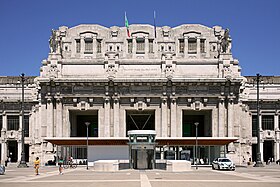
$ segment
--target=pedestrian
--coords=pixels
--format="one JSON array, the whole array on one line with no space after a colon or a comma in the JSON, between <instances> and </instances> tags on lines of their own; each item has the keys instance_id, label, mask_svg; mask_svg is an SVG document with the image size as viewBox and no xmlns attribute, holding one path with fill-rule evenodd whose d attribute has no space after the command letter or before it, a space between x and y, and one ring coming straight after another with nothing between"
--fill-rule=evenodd
<instances>
[{"instance_id":1,"label":"pedestrian","mask_svg":"<svg viewBox=\"0 0 280 187\"><path fill-rule=\"evenodd\" d=\"M62 168L63 163L63 159L61 157L58 162L59 168L59 174L62 175L63 173L63 166Z\"/></svg>"},{"instance_id":2,"label":"pedestrian","mask_svg":"<svg viewBox=\"0 0 280 187\"><path fill-rule=\"evenodd\" d=\"M39 175L39 168L40 162L39 157L36 157L36 160L34 162L35 174L38 175Z\"/></svg>"}]
</instances>

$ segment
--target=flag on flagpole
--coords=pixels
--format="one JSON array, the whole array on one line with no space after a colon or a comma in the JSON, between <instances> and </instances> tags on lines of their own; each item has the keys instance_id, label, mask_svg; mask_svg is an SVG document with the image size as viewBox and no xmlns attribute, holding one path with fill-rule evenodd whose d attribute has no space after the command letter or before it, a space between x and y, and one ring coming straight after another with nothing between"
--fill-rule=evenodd
<instances>
[{"instance_id":1,"label":"flag on flagpole","mask_svg":"<svg viewBox=\"0 0 280 187\"><path fill-rule=\"evenodd\" d=\"M126 15L126 11L125 13L125 26L127 29L127 34L129 38L130 36L129 27L129 23Z\"/></svg>"},{"instance_id":2,"label":"flag on flagpole","mask_svg":"<svg viewBox=\"0 0 280 187\"><path fill-rule=\"evenodd\" d=\"M157 38L156 25L156 12L154 10L154 30L155 38Z\"/></svg>"}]
</instances>

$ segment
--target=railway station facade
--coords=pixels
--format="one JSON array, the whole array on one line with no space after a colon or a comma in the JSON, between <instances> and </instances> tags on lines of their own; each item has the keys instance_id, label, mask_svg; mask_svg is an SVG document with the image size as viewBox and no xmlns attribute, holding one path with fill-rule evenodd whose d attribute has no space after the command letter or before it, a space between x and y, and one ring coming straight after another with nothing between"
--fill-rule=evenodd
<instances>
[{"instance_id":1,"label":"railway station facade","mask_svg":"<svg viewBox=\"0 0 280 187\"><path fill-rule=\"evenodd\" d=\"M115 26L108 28L99 25L89 24L69 28L64 26L52 31L49 42L50 48L47 59L43 60L39 76L26 76L24 80L24 114L21 113L21 90L20 77L4 76L0 77L0 90L1 160L2 164L8 157L13 162L20 162L22 129L24 125L26 161L31 161L38 155L44 164L56 156L73 156L81 161L86 158L86 140L88 135L90 162L107 159L126 160L132 156L128 148L128 132L136 130L156 131L155 146L153 154L157 160L187 160L208 166L215 157L224 156L231 158L238 164L243 164L250 160L256 160L257 130L256 124L257 114L256 100L257 96L256 76L242 76L239 61L233 57L231 50L232 40L228 30L219 26L209 27L197 24L186 24L172 28L167 26L161 27L140 24L130 25L129 28ZM263 76L260 92L260 144L263 161L280 158L280 147L279 114L280 76ZM149 158L150 152L140 149L133 157ZM196 143L198 148L195 155ZM89 126L84 125L88 122Z\"/></svg>"}]
</instances>

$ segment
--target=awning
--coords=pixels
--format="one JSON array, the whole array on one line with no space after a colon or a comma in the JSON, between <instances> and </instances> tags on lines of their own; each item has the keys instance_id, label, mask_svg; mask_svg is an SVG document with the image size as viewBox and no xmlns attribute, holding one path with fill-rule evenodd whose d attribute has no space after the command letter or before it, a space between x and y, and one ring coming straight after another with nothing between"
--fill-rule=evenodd
<instances>
[{"instance_id":1,"label":"awning","mask_svg":"<svg viewBox=\"0 0 280 187\"><path fill-rule=\"evenodd\" d=\"M159 137L157 138L156 139L156 144L162 146L166 145L171 146L180 146L195 145L196 143L196 138L194 137ZM87 138L85 137L48 137L44 139L44 140L56 145L67 146L78 146L87 145ZM88 144L91 145L127 145L129 141L128 142L128 137L119 137L121 138L111 137L107 138L103 137L89 137L88 140ZM238 140L238 138L232 137L198 137L197 140L197 144L200 145L226 145L237 140Z\"/></svg>"}]
</instances>

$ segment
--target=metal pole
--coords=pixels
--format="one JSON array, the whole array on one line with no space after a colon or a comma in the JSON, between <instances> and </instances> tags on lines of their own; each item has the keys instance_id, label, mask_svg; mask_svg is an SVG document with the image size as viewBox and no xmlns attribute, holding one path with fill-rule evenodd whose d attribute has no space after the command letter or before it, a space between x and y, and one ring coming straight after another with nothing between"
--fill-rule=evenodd
<instances>
[{"instance_id":1,"label":"metal pole","mask_svg":"<svg viewBox=\"0 0 280 187\"><path fill-rule=\"evenodd\" d=\"M197 138L198 134L198 127L199 123L197 122L194 123L196 127L196 140L195 153L195 157L196 171L198 168L198 162L197 164L198 160L197 158L198 156L198 151L197 153L198 147L198 142Z\"/></svg>"},{"instance_id":2,"label":"metal pole","mask_svg":"<svg viewBox=\"0 0 280 187\"><path fill-rule=\"evenodd\" d=\"M88 126L91 124L89 122L85 122L85 124L87 128L87 168L86 168L88 171Z\"/></svg>"},{"instance_id":3,"label":"metal pole","mask_svg":"<svg viewBox=\"0 0 280 187\"><path fill-rule=\"evenodd\" d=\"M26 74L22 73L20 77L21 77L22 94L21 110L22 120L22 128L21 139L22 147L21 156L21 160L18 166L18 167L22 168L23 167L28 167L25 160L25 156L24 141L25 132L24 123L24 82L25 80L24 75Z\"/></svg>"},{"instance_id":4,"label":"metal pole","mask_svg":"<svg viewBox=\"0 0 280 187\"><path fill-rule=\"evenodd\" d=\"M263 167L263 164L261 160L260 143L260 124L259 117L260 113L259 98L259 88L260 76L261 76L258 72L256 75L257 77L257 81L256 79L257 83L257 160L255 166L256 167Z\"/></svg>"}]
</instances>

